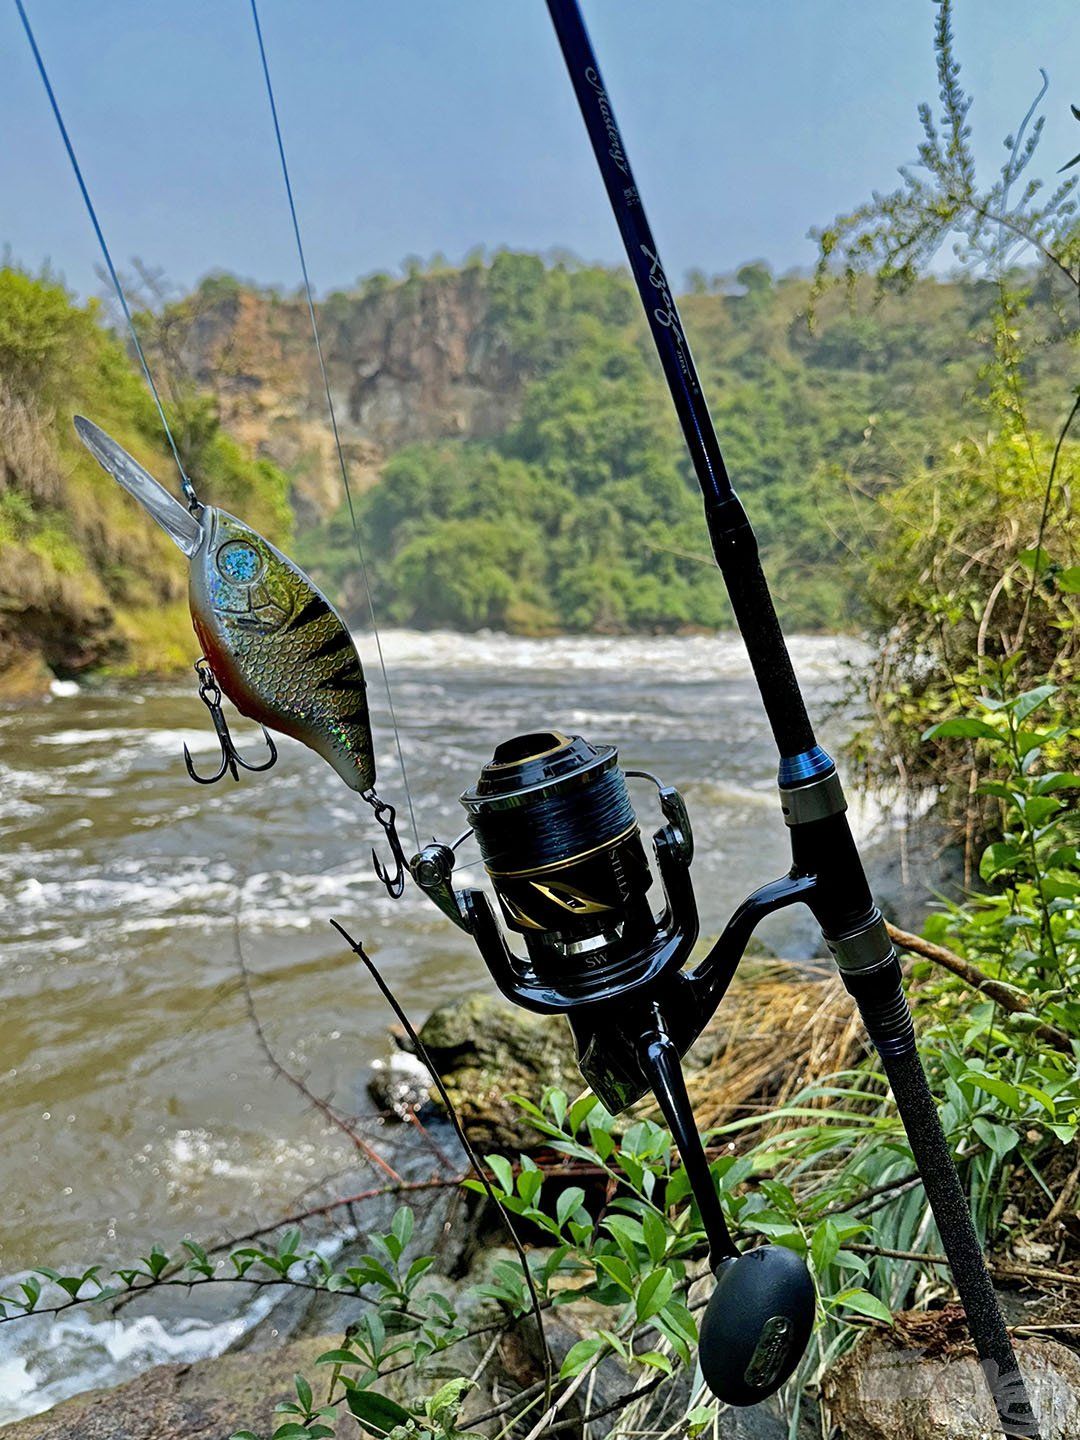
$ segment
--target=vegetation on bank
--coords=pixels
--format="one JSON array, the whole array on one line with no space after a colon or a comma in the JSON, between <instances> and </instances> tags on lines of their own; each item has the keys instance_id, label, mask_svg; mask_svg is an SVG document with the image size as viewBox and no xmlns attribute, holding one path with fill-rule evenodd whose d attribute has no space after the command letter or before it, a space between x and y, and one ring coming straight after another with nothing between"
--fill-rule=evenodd
<instances>
[{"instance_id":1,"label":"vegetation on bank","mask_svg":"<svg viewBox=\"0 0 1080 1440\"><path fill-rule=\"evenodd\" d=\"M482 273L492 295L485 342L507 350L524 380L518 416L495 436L411 445L391 457L357 508L379 612L401 624L469 629L660 631L731 624L727 601L709 556L697 489L631 284L624 274L502 253ZM992 426L993 381L983 362L994 336L998 288L984 279L920 280L902 297L857 284L852 296L817 296L811 281L750 264L733 276L703 282L680 302L730 471L753 519L784 623L791 629L850 629L881 616L871 588L877 548L899 523L885 503L893 491L945 461L961 438L978 450ZM1050 424L1057 391L1062 284L1035 272L1017 306L1042 342L1019 363L1034 414ZM360 614L355 544L344 508L327 525L303 537L302 553L336 593L349 594ZM421 304L425 289L454 283L454 272L436 271L394 283L401 304Z\"/></svg>"},{"instance_id":2,"label":"vegetation on bank","mask_svg":"<svg viewBox=\"0 0 1080 1440\"><path fill-rule=\"evenodd\" d=\"M953 281L919 278L902 294L857 275L850 296L750 264L731 277L694 277L683 310L730 468L755 523L783 620L792 629L896 629L914 654L930 624L965 625L976 597L993 589L1014 528L1031 551L1040 528L1041 488L1060 422L1060 378L1073 342L1063 269L1049 263L1009 275L1006 311L999 281L977 272ZM674 631L730 624L727 599L709 556L696 489L631 284L623 272L503 252L461 268L413 266L401 281L379 276L322 306L329 354L348 382L351 337L374 317L426 316L446 296L468 297L461 337L503 385L495 431L403 446L385 457L356 510L379 617L401 624L518 631ZM146 520L72 441L66 416L83 408L168 482L173 471L138 372L92 306L76 306L54 281L6 269L0 283L0 678L28 654L64 676L104 666L157 672L187 664L193 651L180 597L184 569ZM270 405L285 367L304 388L299 306L287 297L254 297L234 280L217 275L181 301L150 301L139 316L187 466L207 494L280 541L296 530L296 554L362 625L368 610L347 506L313 526L316 509L301 493L316 465L311 434L328 435L320 410L286 445L293 484L226 434L191 356L193 334L223 325L247 297L269 308L264 322L283 352L221 355L219 390L248 391L265 365ZM1055 485L1028 639L1045 634L1043 594L1063 595L1072 579L1066 485ZM1067 436L1056 457L1060 481L1070 473L1075 448ZM1000 624L1010 586L996 593L993 623ZM1003 405L1017 413L1012 433L1001 428ZM932 609L942 593L954 594L952 610Z\"/></svg>"},{"instance_id":3,"label":"vegetation on bank","mask_svg":"<svg viewBox=\"0 0 1080 1440\"><path fill-rule=\"evenodd\" d=\"M51 674L69 676L104 666L136 673L163 673L190 665L191 648L184 567L171 543L76 441L70 417L79 411L91 417L167 484L173 473L153 402L123 346L102 323L98 304L76 305L60 283L46 275L34 277L9 266L0 269L0 694L34 693ZM287 541L292 533L287 480L269 461L251 459L219 426L212 402L191 390L174 390L169 407L187 465L215 500L235 509L276 540Z\"/></svg>"}]
</instances>

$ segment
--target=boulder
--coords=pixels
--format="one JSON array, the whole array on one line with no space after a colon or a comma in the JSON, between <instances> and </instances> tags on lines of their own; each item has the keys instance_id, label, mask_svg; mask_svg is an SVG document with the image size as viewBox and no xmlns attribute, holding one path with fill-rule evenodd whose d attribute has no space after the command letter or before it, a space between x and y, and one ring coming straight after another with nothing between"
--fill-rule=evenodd
<instances>
[{"instance_id":1,"label":"boulder","mask_svg":"<svg viewBox=\"0 0 1080 1440\"><path fill-rule=\"evenodd\" d=\"M486 990L436 1008L418 1032L473 1143L482 1149L535 1149L538 1134L509 1096L519 1093L535 1101L547 1086L558 1086L574 1097L586 1087L577 1067L574 1043L566 1019L533 1014Z\"/></svg>"},{"instance_id":2,"label":"boulder","mask_svg":"<svg viewBox=\"0 0 1080 1440\"><path fill-rule=\"evenodd\" d=\"M961 1353L949 1345L939 1355L909 1348L888 1335L869 1332L823 1376L822 1395L836 1433L846 1440L1000 1440L1001 1429L980 1363L969 1348ZM1038 1420L1042 1440L1075 1440L1080 1434L1080 1358L1071 1350L1050 1340L1024 1339L1016 1341L1016 1350Z\"/></svg>"},{"instance_id":3,"label":"boulder","mask_svg":"<svg viewBox=\"0 0 1080 1440\"><path fill-rule=\"evenodd\" d=\"M160 1365L114 1389L90 1391L58 1405L42 1415L0 1427L1 1440L197 1440L227 1440L237 1429L250 1428L267 1435L273 1428L272 1412L276 1403L294 1398L293 1375L298 1371L313 1375L318 1355L340 1344L340 1335L295 1341L273 1352L233 1354L189 1364ZM354 1440L357 1433L355 1422L347 1421L340 1430Z\"/></svg>"}]
</instances>

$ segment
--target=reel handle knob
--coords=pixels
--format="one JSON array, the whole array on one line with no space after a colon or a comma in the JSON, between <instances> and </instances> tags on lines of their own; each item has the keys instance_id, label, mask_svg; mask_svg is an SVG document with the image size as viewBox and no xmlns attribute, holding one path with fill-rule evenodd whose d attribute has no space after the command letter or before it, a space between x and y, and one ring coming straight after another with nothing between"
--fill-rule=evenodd
<instances>
[{"instance_id":1,"label":"reel handle knob","mask_svg":"<svg viewBox=\"0 0 1080 1440\"><path fill-rule=\"evenodd\" d=\"M815 1288L806 1264L794 1251L778 1245L766 1245L722 1261L716 1270L717 1282L707 1307L700 1331L699 1360L704 1379L717 1398L733 1406L751 1406L773 1394L792 1374L803 1355L812 1332L816 1310Z\"/></svg>"}]
</instances>

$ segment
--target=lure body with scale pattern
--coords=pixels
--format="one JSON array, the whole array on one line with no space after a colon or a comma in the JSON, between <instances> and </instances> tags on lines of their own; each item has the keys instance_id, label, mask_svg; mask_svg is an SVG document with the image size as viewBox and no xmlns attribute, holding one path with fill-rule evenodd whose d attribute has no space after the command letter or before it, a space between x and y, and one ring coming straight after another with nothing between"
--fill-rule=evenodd
<instances>
[{"instance_id":1,"label":"lure body with scale pattern","mask_svg":"<svg viewBox=\"0 0 1080 1440\"><path fill-rule=\"evenodd\" d=\"M160 524L190 560L189 597L194 630L223 692L243 715L300 741L327 760L350 788L363 794L374 787L375 767L364 672L351 635L339 614L300 568L256 531L226 512L205 504L189 512L110 437L80 416L74 421L79 437L99 462Z\"/></svg>"}]
</instances>

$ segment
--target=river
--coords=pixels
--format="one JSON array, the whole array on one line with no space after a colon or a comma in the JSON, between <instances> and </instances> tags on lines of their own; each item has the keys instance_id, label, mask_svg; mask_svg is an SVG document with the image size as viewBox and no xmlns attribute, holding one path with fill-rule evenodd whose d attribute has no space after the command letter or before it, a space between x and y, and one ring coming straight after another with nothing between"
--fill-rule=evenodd
<instances>
[{"instance_id":1,"label":"river","mask_svg":"<svg viewBox=\"0 0 1080 1440\"><path fill-rule=\"evenodd\" d=\"M490 982L471 944L413 886L395 903L371 875L368 849L380 836L366 808L320 759L288 740L274 772L200 789L187 780L180 753L185 740L202 768L213 762L214 736L192 685L60 689L40 704L0 711L0 996L3 1018L0 1274L123 1260L188 1233L209 1238L288 1211L298 1195L352 1162L348 1146L290 1088L269 1076L237 984L239 944L251 969L261 1023L280 1057L347 1108L364 1111L370 1062L388 1052L386 1008L328 924L335 915L364 940L415 1019L448 998ZM683 789L694 824L698 857L693 868L704 933L715 932L742 895L789 864L774 788L775 755L741 644L735 637L525 639L388 632L384 638L420 837L453 838L464 826L457 798L501 738L548 725L619 745L624 765L647 768ZM243 1327L232 1291L220 1311L179 1320L153 1314L96 1323L83 1313L0 1326L0 1420L34 1412L71 1392L118 1378L159 1359L188 1358L221 1347ZM837 745L852 723L834 706L857 648L837 640L796 638L792 652L827 744ZM762 937L780 954L809 956L819 945L809 916L798 909L773 918ZM369 670L384 793L402 794L379 678ZM856 813L857 829L881 829L880 808ZM241 721L237 742L256 753L262 741ZM635 798L650 829L648 787Z\"/></svg>"}]
</instances>

